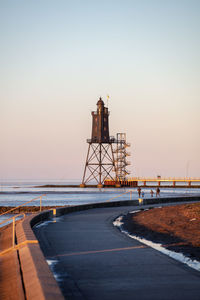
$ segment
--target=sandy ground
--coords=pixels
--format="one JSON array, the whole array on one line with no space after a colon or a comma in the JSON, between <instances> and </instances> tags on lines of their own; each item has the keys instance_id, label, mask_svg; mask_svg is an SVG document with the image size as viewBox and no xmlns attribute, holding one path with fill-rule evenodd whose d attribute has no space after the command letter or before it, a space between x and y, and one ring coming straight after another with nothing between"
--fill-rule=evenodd
<instances>
[{"instance_id":1,"label":"sandy ground","mask_svg":"<svg viewBox=\"0 0 200 300\"><path fill-rule=\"evenodd\" d=\"M126 230L133 234L164 245L167 249L182 253L191 258L200 261L200 203L196 203L192 204L186 204L180 205L161 208L154 208L147 211L143 211L133 214L128 214L125 218L125 222L124 226Z\"/></svg>"}]
</instances>

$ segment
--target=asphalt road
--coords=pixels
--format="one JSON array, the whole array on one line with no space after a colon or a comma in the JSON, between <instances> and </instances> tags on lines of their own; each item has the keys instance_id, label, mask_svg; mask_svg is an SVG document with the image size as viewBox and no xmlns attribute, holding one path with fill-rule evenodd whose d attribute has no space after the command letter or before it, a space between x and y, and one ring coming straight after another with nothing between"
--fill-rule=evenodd
<instances>
[{"instance_id":1,"label":"asphalt road","mask_svg":"<svg viewBox=\"0 0 200 300\"><path fill-rule=\"evenodd\" d=\"M85 211L72 213L63 216L54 220L54 222L47 222L42 226L36 226L34 230L44 254L48 260L53 260L52 268L61 289L66 299L90 299L94 300L103 299L115 300L122 299L148 299L157 300L172 299L177 300L200 299L200 273L175 260L124 235L116 228L112 224L113 220L120 214L136 209L136 207L114 207L110 208L93 209Z\"/></svg>"}]
</instances>

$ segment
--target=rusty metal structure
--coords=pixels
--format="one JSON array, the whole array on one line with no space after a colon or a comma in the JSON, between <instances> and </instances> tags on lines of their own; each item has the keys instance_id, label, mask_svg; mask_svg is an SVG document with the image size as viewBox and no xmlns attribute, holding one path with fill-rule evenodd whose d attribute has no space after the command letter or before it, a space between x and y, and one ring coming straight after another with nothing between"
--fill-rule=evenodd
<instances>
[{"instance_id":1,"label":"rusty metal structure","mask_svg":"<svg viewBox=\"0 0 200 300\"><path fill-rule=\"evenodd\" d=\"M116 143L116 138L109 136L109 112L107 106L106 108L103 101L100 97L97 103L97 111L92 111L92 134L91 139L87 139L88 147L88 152L87 154L82 183L80 186L85 187L90 181L96 181L98 187L103 187L105 179L116 180L116 169L113 148L113 143ZM115 176L111 176L114 170Z\"/></svg>"},{"instance_id":2,"label":"rusty metal structure","mask_svg":"<svg viewBox=\"0 0 200 300\"><path fill-rule=\"evenodd\" d=\"M126 133L117 133L116 144L116 148L115 146L114 152L116 167L116 176L117 180L122 181L128 180L127 179L127 175L131 174L130 173L127 169L127 166L131 164L129 163L131 162L127 161L127 157L131 155L129 154L131 153L127 152L127 148L131 146L130 145L126 140Z\"/></svg>"}]
</instances>

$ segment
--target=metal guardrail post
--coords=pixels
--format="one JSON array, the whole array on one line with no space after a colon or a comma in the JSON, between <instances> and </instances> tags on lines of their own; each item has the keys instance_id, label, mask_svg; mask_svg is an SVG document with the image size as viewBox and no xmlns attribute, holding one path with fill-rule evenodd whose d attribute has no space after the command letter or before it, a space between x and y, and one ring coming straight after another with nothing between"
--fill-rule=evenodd
<instances>
[{"instance_id":1,"label":"metal guardrail post","mask_svg":"<svg viewBox=\"0 0 200 300\"><path fill-rule=\"evenodd\" d=\"M13 249L15 246L15 217L13 217L13 239L12 243L13 245Z\"/></svg>"},{"instance_id":2,"label":"metal guardrail post","mask_svg":"<svg viewBox=\"0 0 200 300\"><path fill-rule=\"evenodd\" d=\"M40 196L40 213L42 210L42 196Z\"/></svg>"},{"instance_id":3,"label":"metal guardrail post","mask_svg":"<svg viewBox=\"0 0 200 300\"><path fill-rule=\"evenodd\" d=\"M0 252L0 256L6 254L8 251L16 249L18 245L17 246L15 238L16 228L16 217L17 219L20 215L21 216L25 217L25 214L24 213L20 214L19 214L13 217L7 219L0 223L0 225L1 225L8 222L8 221L12 220L12 224L9 225L12 225L12 243L11 247L7 248L4 250Z\"/></svg>"}]
</instances>

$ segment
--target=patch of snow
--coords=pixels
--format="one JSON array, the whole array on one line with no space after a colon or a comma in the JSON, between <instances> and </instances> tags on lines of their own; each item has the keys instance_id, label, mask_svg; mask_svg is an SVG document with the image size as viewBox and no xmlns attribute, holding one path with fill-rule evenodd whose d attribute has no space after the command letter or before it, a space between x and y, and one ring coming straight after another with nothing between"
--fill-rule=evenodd
<instances>
[{"instance_id":1,"label":"patch of snow","mask_svg":"<svg viewBox=\"0 0 200 300\"><path fill-rule=\"evenodd\" d=\"M155 243L153 242L129 233L123 229L123 225L124 223L122 222L123 218L123 216L119 216L113 223L113 225L119 228L122 233L124 233L131 238L136 240L152 248L161 252L162 253L167 255L176 260L185 264L194 269L198 271L200 271L200 262L196 260L193 260L185 256L181 253L178 253L167 249L162 246L162 244Z\"/></svg>"},{"instance_id":2,"label":"patch of snow","mask_svg":"<svg viewBox=\"0 0 200 300\"><path fill-rule=\"evenodd\" d=\"M123 216L119 216L113 223L113 225L120 228L121 231L121 227L124 223L120 221L123 219Z\"/></svg>"},{"instance_id":3,"label":"patch of snow","mask_svg":"<svg viewBox=\"0 0 200 300\"><path fill-rule=\"evenodd\" d=\"M46 226L50 223L54 223L53 222L52 220L47 220L49 221L40 221L42 222L35 224L37 225L32 226L35 228L39 228L45 226Z\"/></svg>"},{"instance_id":4,"label":"patch of snow","mask_svg":"<svg viewBox=\"0 0 200 300\"><path fill-rule=\"evenodd\" d=\"M56 280L57 281L62 281L60 274L55 271L55 267L58 262L58 260L52 259L46 259L47 263L49 266L52 272L54 277Z\"/></svg>"},{"instance_id":5,"label":"patch of snow","mask_svg":"<svg viewBox=\"0 0 200 300\"><path fill-rule=\"evenodd\" d=\"M140 210L133 210L135 211L131 211L128 213L132 214L142 211ZM144 209L147 210L149 209Z\"/></svg>"},{"instance_id":6,"label":"patch of snow","mask_svg":"<svg viewBox=\"0 0 200 300\"><path fill-rule=\"evenodd\" d=\"M50 267L54 266L57 262L57 260L55 260L47 259L47 261L46 259L47 263Z\"/></svg>"}]
</instances>

